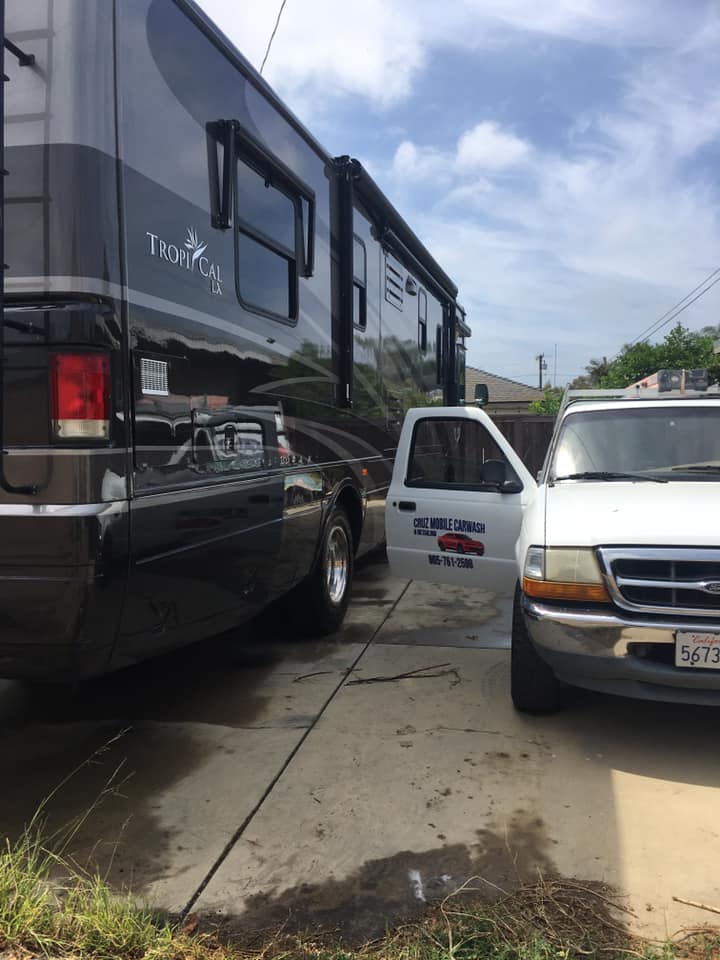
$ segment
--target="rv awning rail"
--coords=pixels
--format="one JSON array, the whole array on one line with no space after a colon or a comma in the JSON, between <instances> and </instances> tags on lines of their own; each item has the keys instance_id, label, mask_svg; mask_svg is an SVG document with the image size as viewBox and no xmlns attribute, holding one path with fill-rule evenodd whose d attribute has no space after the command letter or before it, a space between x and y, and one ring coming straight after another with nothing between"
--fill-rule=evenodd
<instances>
[{"instance_id":1,"label":"rv awning rail","mask_svg":"<svg viewBox=\"0 0 720 960\"><path fill-rule=\"evenodd\" d=\"M350 165L354 185L370 208L383 221L385 238L389 242L397 246L405 255L409 255L422 269L449 300L454 301L458 293L458 287L445 272L383 193L358 160L344 156L335 159L338 165Z\"/></svg>"}]
</instances>

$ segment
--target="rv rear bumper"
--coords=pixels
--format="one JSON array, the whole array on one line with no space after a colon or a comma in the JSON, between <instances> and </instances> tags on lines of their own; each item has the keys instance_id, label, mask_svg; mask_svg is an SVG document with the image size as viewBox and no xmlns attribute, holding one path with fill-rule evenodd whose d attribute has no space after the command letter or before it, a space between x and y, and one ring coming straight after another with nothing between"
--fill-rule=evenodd
<instances>
[{"instance_id":1,"label":"rv rear bumper","mask_svg":"<svg viewBox=\"0 0 720 960\"><path fill-rule=\"evenodd\" d=\"M0 677L65 682L105 671L109 665L124 597L127 562L127 511L107 504L65 507L50 505L23 508L0 505Z\"/></svg>"},{"instance_id":2,"label":"rv rear bumper","mask_svg":"<svg viewBox=\"0 0 720 960\"><path fill-rule=\"evenodd\" d=\"M92 567L85 570L56 570L50 575L39 570L27 575L0 573L0 677L66 681L105 669L112 648L113 634L100 623L92 636L88 636L83 624L88 618L95 619L103 586L92 573Z\"/></svg>"}]
</instances>

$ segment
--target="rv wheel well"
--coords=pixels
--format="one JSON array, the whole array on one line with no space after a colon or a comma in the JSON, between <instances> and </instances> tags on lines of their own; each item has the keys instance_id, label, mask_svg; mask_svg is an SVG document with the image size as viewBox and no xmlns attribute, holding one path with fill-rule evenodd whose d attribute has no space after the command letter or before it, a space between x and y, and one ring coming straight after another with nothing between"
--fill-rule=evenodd
<instances>
[{"instance_id":1,"label":"rv wheel well","mask_svg":"<svg viewBox=\"0 0 720 960\"><path fill-rule=\"evenodd\" d=\"M350 487L346 487L341 492L338 497L336 502L338 506L343 508L347 514L351 529L354 551L357 552L360 542L362 530L363 518L362 509L360 499L356 491Z\"/></svg>"}]
</instances>

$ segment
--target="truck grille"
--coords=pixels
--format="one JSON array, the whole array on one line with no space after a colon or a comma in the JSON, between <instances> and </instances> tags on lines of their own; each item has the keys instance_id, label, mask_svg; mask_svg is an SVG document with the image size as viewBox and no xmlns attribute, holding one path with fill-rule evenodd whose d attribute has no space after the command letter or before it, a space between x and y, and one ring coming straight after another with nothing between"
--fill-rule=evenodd
<instances>
[{"instance_id":1,"label":"truck grille","mask_svg":"<svg viewBox=\"0 0 720 960\"><path fill-rule=\"evenodd\" d=\"M648 613L662 613L672 611L680 615L693 616L720 616L720 549L664 548L611 548L603 547L599 552L613 600L619 606L629 610Z\"/></svg>"}]
</instances>

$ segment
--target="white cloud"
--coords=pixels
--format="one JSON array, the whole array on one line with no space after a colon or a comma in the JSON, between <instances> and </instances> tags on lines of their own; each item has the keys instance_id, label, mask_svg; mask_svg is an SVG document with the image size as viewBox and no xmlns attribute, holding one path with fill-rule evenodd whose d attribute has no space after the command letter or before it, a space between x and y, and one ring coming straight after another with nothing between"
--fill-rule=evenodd
<instances>
[{"instance_id":1,"label":"white cloud","mask_svg":"<svg viewBox=\"0 0 720 960\"><path fill-rule=\"evenodd\" d=\"M327 103L347 94L357 94L382 107L408 96L413 78L423 65L427 46L416 18L407 14L403 3L386 3L381 0L363 0L363 4L347 4L340 10L334 0L288 0L264 72L265 76L304 118L320 110ZM240 3L235 0L202 0L202 6L257 69L261 65L277 14L275 3Z\"/></svg>"},{"instance_id":2,"label":"white cloud","mask_svg":"<svg viewBox=\"0 0 720 960\"><path fill-rule=\"evenodd\" d=\"M496 122L484 121L461 134L453 151L425 145L417 145L413 141L405 139L398 146L393 157L391 173L396 180L405 184L426 182L438 186L449 187L458 176L473 175L472 192L488 190L490 186L488 179L478 179L484 174L494 174L519 166L531 156L531 147L527 142L504 130ZM459 196L457 189L454 195Z\"/></svg>"},{"instance_id":3,"label":"white cloud","mask_svg":"<svg viewBox=\"0 0 720 960\"><path fill-rule=\"evenodd\" d=\"M530 152L529 144L510 133L505 132L494 122L484 121L462 134L457 144L456 163L458 168L463 171L498 170L518 164L525 160Z\"/></svg>"},{"instance_id":4,"label":"white cloud","mask_svg":"<svg viewBox=\"0 0 720 960\"><path fill-rule=\"evenodd\" d=\"M368 0L339 8L334 0L287 0L264 74L306 121L339 97L355 93L381 108L411 96L414 81L433 51L481 50L511 43L520 35L538 35L596 43L633 43L664 47L677 44L677 8L668 0L654 0L651 16L646 5L617 0L466 0L453 0L440 7L436 0ZM231 0L199 0L205 9L256 68L261 64L277 13L278 3ZM689 9L683 11L683 33L708 47L714 40L714 25Z\"/></svg>"},{"instance_id":5,"label":"white cloud","mask_svg":"<svg viewBox=\"0 0 720 960\"><path fill-rule=\"evenodd\" d=\"M619 123L625 122L625 135L634 139L634 147L669 151L672 158L677 160L690 156L706 144L715 141L720 133L720 94L713 83L708 83L708 77L719 75L720 59L716 54L698 50L691 53L677 54L668 59L641 64L628 79L625 118L619 118ZM653 141L642 140L652 126ZM619 134L622 129L618 124L614 131Z\"/></svg>"},{"instance_id":6,"label":"white cloud","mask_svg":"<svg viewBox=\"0 0 720 960\"><path fill-rule=\"evenodd\" d=\"M403 140L397 148L392 163L392 171L394 176L415 182L433 180L437 182L448 183L450 175L448 156L440 149L418 146L411 141Z\"/></svg>"},{"instance_id":7,"label":"white cloud","mask_svg":"<svg viewBox=\"0 0 720 960\"><path fill-rule=\"evenodd\" d=\"M472 11L485 27L501 25L513 30L596 43L623 41L657 46L675 42L677 34L677 11L670 3L654 0L652 9L645 5L628 3L624 0L545 0L541 3L536 0L467 0L465 6Z\"/></svg>"}]
</instances>

